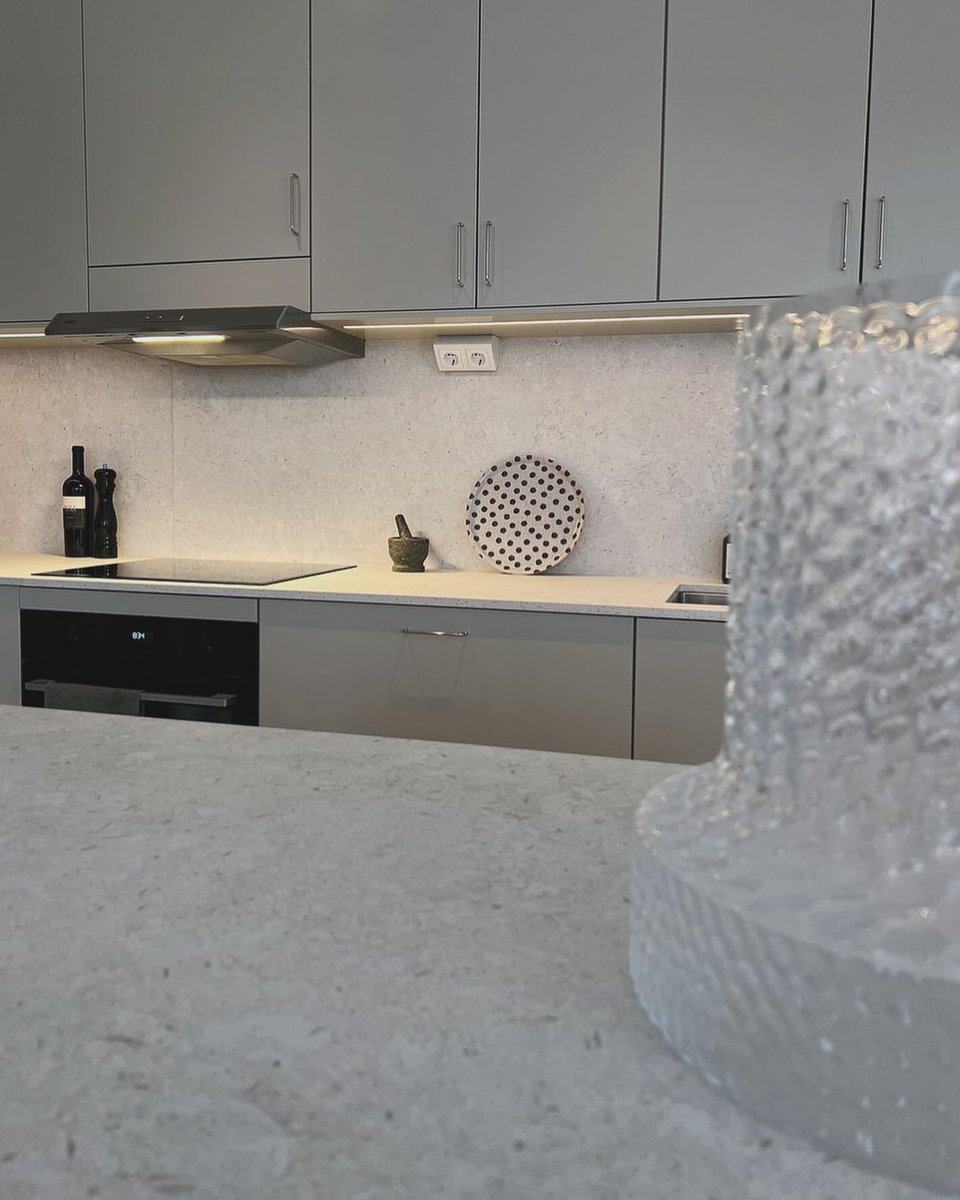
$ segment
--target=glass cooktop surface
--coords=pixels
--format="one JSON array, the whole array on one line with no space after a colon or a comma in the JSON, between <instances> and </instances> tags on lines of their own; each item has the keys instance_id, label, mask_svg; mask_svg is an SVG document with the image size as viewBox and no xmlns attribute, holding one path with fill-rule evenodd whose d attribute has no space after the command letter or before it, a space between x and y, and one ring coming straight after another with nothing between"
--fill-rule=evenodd
<instances>
[{"instance_id":1,"label":"glass cooktop surface","mask_svg":"<svg viewBox=\"0 0 960 1200\"><path fill-rule=\"evenodd\" d=\"M106 578L161 582L228 584L262 586L352 569L354 564L322 564L179 559L146 559L119 563L106 563L33 573L37 576L66 578L70 577L100 579Z\"/></svg>"}]
</instances>

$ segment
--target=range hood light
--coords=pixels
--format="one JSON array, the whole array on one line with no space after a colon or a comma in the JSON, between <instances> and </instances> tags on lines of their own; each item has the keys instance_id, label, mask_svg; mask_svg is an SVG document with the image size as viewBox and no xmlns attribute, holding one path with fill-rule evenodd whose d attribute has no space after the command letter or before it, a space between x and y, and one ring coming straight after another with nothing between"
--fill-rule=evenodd
<instances>
[{"instance_id":1,"label":"range hood light","mask_svg":"<svg viewBox=\"0 0 960 1200\"><path fill-rule=\"evenodd\" d=\"M221 343L227 340L225 335L215 334L182 334L180 335L133 335L131 339L133 343L140 344L168 345L189 343L194 344L210 344Z\"/></svg>"},{"instance_id":2,"label":"range hood light","mask_svg":"<svg viewBox=\"0 0 960 1200\"><path fill-rule=\"evenodd\" d=\"M45 331L41 330L39 331L1 332L0 333L0 338L5 339L36 338L41 338L46 336Z\"/></svg>"}]
</instances>

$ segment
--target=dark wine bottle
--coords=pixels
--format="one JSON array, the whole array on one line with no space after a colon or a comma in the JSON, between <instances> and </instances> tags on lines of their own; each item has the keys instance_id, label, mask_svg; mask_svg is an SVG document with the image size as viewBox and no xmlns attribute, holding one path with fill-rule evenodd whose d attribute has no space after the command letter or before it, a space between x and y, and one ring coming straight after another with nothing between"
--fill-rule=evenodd
<instances>
[{"instance_id":1,"label":"dark wine bottle","mask_svg":"<svg viewBox=\"0 0 960 1200\"><path fill-rule=\"evenodd\" d=\"M118 554L118 521L113 499L117 476L116 472L105 465L94 472L98 502L94 523L93 556L99 558L115 558Z\"/></svg>"},{"instance_id":2,"label":"dark wine bottle","mask_svg":"<svg viewBox=\"0 0 960 1200\"><path fill-rule=\"evenodd\" d=\"M71 557L91 556L93 541L94 506L94 486L84 472L84 446L72 446L73 473L62 484L62 513L64 540L64 555Z\"/></svg>"}]
</instances>

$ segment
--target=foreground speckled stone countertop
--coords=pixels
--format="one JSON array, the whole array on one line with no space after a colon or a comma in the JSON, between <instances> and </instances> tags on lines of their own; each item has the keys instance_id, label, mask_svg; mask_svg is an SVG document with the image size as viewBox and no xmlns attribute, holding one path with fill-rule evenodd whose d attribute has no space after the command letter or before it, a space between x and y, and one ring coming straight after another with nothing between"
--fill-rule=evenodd
<instances>
[{"instance_id":1,"label":"foreground speckled stone countertop","mask_svg":"<svg viewBox=\"0 0 960 1200\"><path fill-rule=\"evenodd\" d=\"M581 613L725 622L728 609L719 606L667 604L667 598L679 584L704 583L717 588L717 582L693 579L550 574L535 576L509 575L494 571L433 570L415 574L393 573L389 568L360 565L354 569L262 587L249 586L33 577L33 573L69 568L98 561L28 553L0 552L0 584L52 588L127 590L180 594L212 594L270 599L297 599Z\"/></svg>"},{"instance_id":2,"label":"foreground speckled stone countertop","mask_svg":"<svg viewBox=\"0 0 960 1200\"><path fill-rule=\"evenodd\" d=\"M918 1200L926 1194L858 1173L760 1127L710 1090L664 1048L637 1008L627 969L629 832L636 799L676 768L542 753L0 708L0 902L2 909L0 1196L8 1200L491 1200Z\"/></svg>"}]
</instances>

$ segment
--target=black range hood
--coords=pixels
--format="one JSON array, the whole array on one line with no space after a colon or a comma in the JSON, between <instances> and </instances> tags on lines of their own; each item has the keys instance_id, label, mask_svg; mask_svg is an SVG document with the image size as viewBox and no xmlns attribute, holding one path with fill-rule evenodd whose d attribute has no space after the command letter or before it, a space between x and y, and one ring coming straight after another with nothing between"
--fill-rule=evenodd
<instances>
[{"instance_id":1,"label":"black range hood","mask_svg":"<svg viewBox=\"0 0 960 1200\"><path fill-rule=\"evenodd\" d=\"M342 360L365 357L364 340L315 321L300 309L290 306L151 310L118 312L60 313L46 326L46 335L74 339L78 344L95 345L196 366L316 366Z\"/></svg>"}]
</instances>

